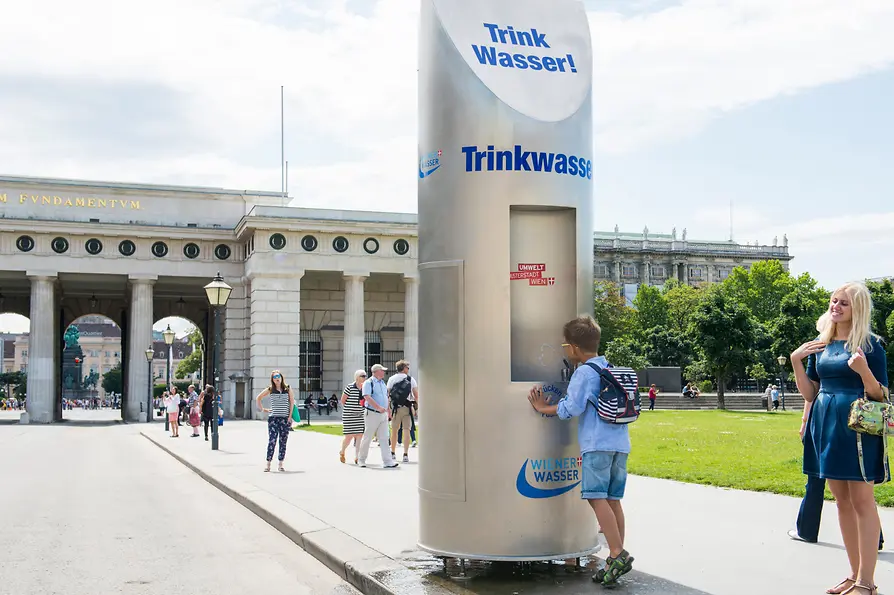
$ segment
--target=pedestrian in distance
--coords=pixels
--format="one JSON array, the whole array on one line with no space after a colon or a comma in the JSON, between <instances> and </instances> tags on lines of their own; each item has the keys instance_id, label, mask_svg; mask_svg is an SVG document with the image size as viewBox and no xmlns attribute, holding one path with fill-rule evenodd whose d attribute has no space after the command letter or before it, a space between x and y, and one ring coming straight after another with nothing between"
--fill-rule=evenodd
<instances>
[{"instance_id":1,"label":"pedestrian in distance","mask_svg":"<svg viewBox=\"0 0 894 595\"><path fill-rule=\"evenodd\" d=\"M625 516L621 502L625 493L627 477L627 459L631 449L627 423L611 423L602 419L597 413L596 407L590 407L591 399L597 399L603 384L601 373L593 369L592 365L604 370L611 366L605 357L599 355L601 329L591 316L583 316L566 323L563 329L564 340L563 347L565 359L578 366L571 378L565 395L556 405L549 405L543 394L542 386L536 386L530 391L529 400L536 412L564 420L579 416L578 437L581 454L581 496L592 508L609 547L609 556L604 567L593 576L593 580L607 586L615 586L621 576L631 571L634 558L624 549L625 529ZM631 391L637 391L635 383Z\"/></svg>"},{"instance_id":2,"label":"pedestrian in distance","mask_svg":"<svg viewBox=\"0 0 894 595\"><path fill-rule=\"evenodd\" d=\"M362 387L367 378L365 370L357 370L354 375L354 382L345 386L341 399L344 437L340 452L340 463L346 463L345 453L348 446L353 440L355 451L354 464L358 464L360 445L365 428L364 421L364 410L360 403Z\"/></svg>"},{"instance_id":3,"label":"pedestrian in distance","mask_svg":"<svg viewBox=\"0 0 894 595\"><path fill-rule=\"evenodd\" d=\"M402 432L402 442L404 450L403 459L404 464L409 462L409 450L411 442L411 429L414 425L414 413L418 408L418 386L416 380L410 376L410 365L406 360L401 360L396 363L397 372L388 381L387 388L391 410L391 456L395 457L396 444L398 443L398 433Z\"/></svg>"},{"instance_id":4,"label":"pedestrian in distance","mask_svg":"<svg viewBox=\"0 0 894 595\"><path fill-rule=\"evenodd\" d=\"M290 423L292 409L295 403L293 391L286 383L282 373L278 370L274 370L271 374L270 386L263 390L257 397L258 408L262 411L268 413L268 440L266 466L264 471L269 473L277 441L279 438L278 467L279 472L285 471L284 464L289 433L291 428ZM264 408L262 402L263 398L270 396L270 409Z\"/></svg>"},{"instance_id":5,"label":"pedestrian in distance","mask_svg":"<svg viewBox=\"0 0 894 595\"><path fill-rule=\"evenodd\" d=\"M365 381L362 388L362 395L364 402L364 433L358 458L360 467L366 467L366 462L373 437L377 437L381 453L383 467L389 469L398 467L398 463L393 458L388 442L388 424L391 418L391 414L387 392L387 385L384 379L386 368L379 364L374 364L371 370L373 376Z\"/></svg>"},{"instance_id":6,"label":"pedestrian in distance","mask_svg":"<svg viewBox=\"0 0 894 595\"><path fill-rule=\"evenodd\" d=\"M169 421L169 427L172 433L170 437L179 437L179 425L177 422L179 416L180 406L179 397L166 391L163 394L163 400L165 408Z\"/></svg>"},{"instance_id":7,"label":"pedestrian in distance","mask_svg":"<svg viewBox=\"0 0 894 595\"><path fill-rule=\"evenodd\" d=\"M879 402L888 399L888 382L885 350L878 337L871 332L872 302L868 289L861 283L847 283L832 292L827 311L817 321L818 339L802 344L790 357L799 391L812 406L804 434L804 474L827 481L837 504L839 524L850 568L848 576L837 585L827 590L828 594L876 595L878 591L874 581L881 527L873 487L890 479L884 437L855 432L848 425L852 403L861 398Z\"/></svg>"},{"instance_id":8,"label":"pedestrian in distance","mask_svg":"<svg viewBox=\"0 0 894 595\"><path fill-rule=\"evenodd\" d=\"M212 425L214 410L214 391L212 385L207 385L201 395L199 405L201 412L201 420L203 425L205 441L209 441L209 430L211 423Z\"/></svg>"},{"instance_id":9,"label":"pedestrian in distance","mask_svg":"<svg viewBox=\"0 0 894 595\"><path fill-rule=\"evenodd\" d=\"M658 390L655 384L651 384L649 391L648 396L650 403L649 409L650 411L655 409L655 403L658 392Z\"/></svg>"},{"instance_id":10,"label":"pedestrian in distance","mask_svg":"<svg viewBox=\"0 0 894 595\"><path fill-rule=\"evenodd\" d=\"M189 412L189 424L192 428L193 431L190 437L199 437L199 428L201 416L200 401L198 394L196 393L194 385L189 385L187 393L187 397Z\"/></svg>"}]
</instances>

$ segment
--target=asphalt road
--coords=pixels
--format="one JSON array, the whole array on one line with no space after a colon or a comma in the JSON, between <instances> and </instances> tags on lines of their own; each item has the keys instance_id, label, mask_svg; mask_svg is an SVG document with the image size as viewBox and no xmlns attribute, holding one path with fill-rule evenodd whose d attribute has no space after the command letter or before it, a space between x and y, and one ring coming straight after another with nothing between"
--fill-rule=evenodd
<instances>
[{"instance_id":1,"label":"asphalt road","mask_svg":"<svg viewBox=\"0 0 894 595\"><path fill-rule=\"evenodd\" d=\"M202 480L138 434L139 425L33 427L0 424L0 595L186 594L242 595L256 593L356 595L356 590L263 521ZM178 440L190 440L186 427Z\"/></svg>"}]
</instances>

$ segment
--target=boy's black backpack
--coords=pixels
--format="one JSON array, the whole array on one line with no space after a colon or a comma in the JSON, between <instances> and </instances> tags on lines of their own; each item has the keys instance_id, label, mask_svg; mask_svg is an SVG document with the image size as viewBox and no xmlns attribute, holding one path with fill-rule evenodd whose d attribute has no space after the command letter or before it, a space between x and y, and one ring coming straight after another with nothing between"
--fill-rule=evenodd
<instances>
[{"instance_id":1,"label":"boy's black backpack","mask_svg":"<svg viewBox=\"0 0 894 595\"><path fill-rule=\"evenodd\" d=\"M641 406L637 376L634 370L628 367L614 367L602 368L595 364L587 362L587 365L597 372L601 379L600 391L598 395L592 395L587 398L594 405L600 418L609 423L618 424L628 424L637 420L640 414Z\"/></svg>"},{"instance_id":2,"label":"boy's black backpack","mask_svg":"<svg viewBox=\"0 0 894 595\"><path fill-rule=\"evenodd\" d=\"M390 390L390 394L392 409L396 410L404 406L409 406L409 399L412 389L412 379L408 374L406 377L395 383Z\"/></svg>"}]
</instances>

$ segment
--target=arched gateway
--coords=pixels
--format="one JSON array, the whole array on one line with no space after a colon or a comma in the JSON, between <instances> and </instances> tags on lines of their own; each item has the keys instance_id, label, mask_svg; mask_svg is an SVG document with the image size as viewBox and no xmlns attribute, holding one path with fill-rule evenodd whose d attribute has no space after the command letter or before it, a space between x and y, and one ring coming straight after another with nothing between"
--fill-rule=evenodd
<instances>
[{"instance_id":1,"label":"arched gateway","mask_svg":"<svg viewBox=\"0 0 894 595\"><path fill-rule=\"evenodd\" d=\"M167 316L180 316L196 322L212 342L209 308L202 288L219 272L234 289L222 318L220 377L226 415L247 418L255 414L252 397L269 381L269 371L277 367L302 396L337 393L353 378L353 371L380 361L389 366L402 357L417 360L416 215L281 207L289 199L281 194L191 187L106 183L0 176L0 289L5 311L21 313L31 319L27 391L27 419L32 423L49 423L61 419L63 333L68 324L84 314L104 314L122 329L122 358L125 367L123 419L130 421L143 420L150 375L144 350L152 346L152 322Z\"/></svg>"}]
</instances>

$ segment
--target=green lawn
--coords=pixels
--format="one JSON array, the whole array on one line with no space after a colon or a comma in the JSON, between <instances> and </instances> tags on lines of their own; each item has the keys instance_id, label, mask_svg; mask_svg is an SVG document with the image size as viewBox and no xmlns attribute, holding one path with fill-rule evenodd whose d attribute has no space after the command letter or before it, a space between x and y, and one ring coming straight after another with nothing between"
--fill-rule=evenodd
<instances>
[{"instance_id":1,"label":"green lawn","mask_svg":"<svg viewBox=\"0 0 894 595\"><path fill-rule=\"evenodd\" d=\"M800 411L787 413L702 411L660 411L644 412L637 422L630 426L633 449L628 465L629 471L634 474L708 485L799 496L803 496L806 478L801 472L802 446L797 433L800 423ZM877 502L884 506L894 506L894 483L876 487ZM342 425L301 426L300 430L342 436ZM826 498L832 499L827 489Z\"/></svg>"},{"instance_id":2,"label":"green lawn","mask_svg":"<svg viewBox=\"0 0 894 595\"><path fill-rule=\"evenodd\" d=\"M644 413L631 427L632 451L627 469L634 474L701 484L803 496L806 477L800 471L803 448L797 433L802 412L770 413L758 411L748 413L715 411L654 411ZM894 506L894 485L886 484L876 488L877 499L882 506ZM827 489L826 497L832 499Z\"/></svg>"}]
</instances>

